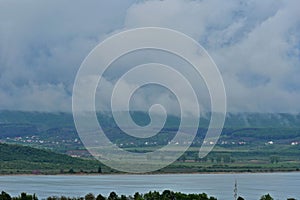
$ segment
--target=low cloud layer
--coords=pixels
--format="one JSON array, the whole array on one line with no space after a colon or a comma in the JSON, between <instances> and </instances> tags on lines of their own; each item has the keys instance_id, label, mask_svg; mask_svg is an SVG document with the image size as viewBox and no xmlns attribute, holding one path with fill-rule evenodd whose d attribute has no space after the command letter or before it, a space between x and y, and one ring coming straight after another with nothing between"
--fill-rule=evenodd
<instances>
[{"instance_id":1,"label":"low cloud layer","mask_svg":"<svg viewBox=\"0 0 300 200\"><path fill-rule=\"evenodd\" d=\"M147 26L156 26L170 28L183 32L198 41L207 50L218 66L224 79L228 100L228 110L235 112L300 112L300 107L300 52L300 15L299 10L300 2L296 0L284 1L264 0L239 1L231 0L227 1L215 0L194 1L182 0L148 1L91 1L87 2L55 1L44 2L29 0L24 1L10 0L0 0L0 109L51 111L71 111L72 88L76 73L86 55L101 41L114 33L131 28ZM151 98L140 98L149 94L141 93L140 97L136 99L138 105L148 105ZM106 96L99 104L101 109L105 109L110 104ZM113 81L108 76L105 82L107 90L111 90ZM165 100L166 93L162 92L156 98ZM117 69L111 72L111 76L118 73ZM132 61L128 59L124 65L129 65ZM202 108L207 109L208 103L204 103ZM105 90L100 94L106 94Z\"/></svg>"}]
</instances>

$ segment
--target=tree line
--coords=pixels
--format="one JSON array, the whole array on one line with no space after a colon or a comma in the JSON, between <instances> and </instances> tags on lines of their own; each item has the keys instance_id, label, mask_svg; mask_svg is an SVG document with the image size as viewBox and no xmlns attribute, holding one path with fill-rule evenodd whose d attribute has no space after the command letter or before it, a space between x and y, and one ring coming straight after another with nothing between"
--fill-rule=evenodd
<instances>
[{"instance_id":1,"label":"tree line","mask_svg":"<svg viewBox=\"0 0 300 200\"><path fill-rule=\"evenodd\" d=\"M94 194L90 193L84 196L85 197L80 197L52 196L47 198L47 200L217 200L217 198L213 197L209 197L206 193L194 194L187 194L179 192L174 192L169 190L165 190L161 193L156 191L151 191L147 193L143 194L137 192L132 196L120 195L120 197L117 193L113 192L112 192L106 197L100 194L96 196ZM38 200L38 198L35 194L31 195L30 194L22 193L19 196L15 197L10 196L9 194L3 191L2 191L0 195L0 200ZM261 196L260 200L274 200L269 193L265 195ZM239 196L236 200L245 200L243 197ZM286 199L289 200L295 200L297 199L291 198Z\"/></svg>"}]
</instances>

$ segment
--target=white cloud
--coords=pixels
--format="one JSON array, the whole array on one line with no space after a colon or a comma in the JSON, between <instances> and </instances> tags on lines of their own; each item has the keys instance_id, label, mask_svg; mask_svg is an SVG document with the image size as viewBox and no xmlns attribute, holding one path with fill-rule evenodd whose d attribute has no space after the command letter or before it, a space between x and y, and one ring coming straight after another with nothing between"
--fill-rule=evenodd
<instances>
[{"instance_id":1,"label":"white cloud","mask_svg":"<svg viewBox=\"0 0 300 200\"><path fill-rule=\"evenodd\" d=\"M89 2L51 1L44 2L29 0L24 1L10 0L2 0L0 3L0 82L1 94L0 109L15 109L52 110L62 109L62 111L70 111L72 86L77 71L82 61L92 48L100 42L102 38L111 32L122 27L127 8L132 3L129 1L108 1L110 0L98 1L94 0ZM69 98L61 98L61 104L69 106L56 106L60 104L51 98L46 98L26 99L33 104L25 106L19 92L25 95L31 95L36 97L48 93L49 97L53 95L57 97L63 97L67 96ZM36 85L35 89L32 89L32 85Z\"/></svg>"},{"instance_id":2,"label":"white cloud","mask_svg":"<svg viewBox=\"0 0 300 200\"><path fill-rule=\"evenodd\" d=\"M7 0L1 0L0 8L0 109L65 110L70 110L72 86L76 73L83 59L94 46L110 34L129 28L148 26L157 26L171 28L185 33L200 42L208 51L219 67L224 79L227 91L229 111L274 112L300 112L300 82L299 78L300 54L300 14L299 10L300 2L296 0L284 1L265 0L235 1L210 0L196 1L187 0L143 1L136 2L124 1L96 1L84 2L56 1L42 2L30 0L25 1ZM110 102L107 98L112 87L107 80L105 87L103 102L98 103L103 110ZM142 98L145 93L136 100L139 108L151 100ZM158 101L164 101L166 94L162 93L157 96ZM176 106L176 103L168 101L170 107ZM116 70L111 72L118 74L122 70ZM210 104L204 103L201 107L206 107ZM128 60L126 66L132 62Z\"/></svg>"},{"instance_id":3,"label":"white cloud","mask_svg":"<svg viewBox=\"0 0 300 200\"><path fill-rule=\"evenodd\" d=\"M295 76L299 75L300 69L296 67L299 66L299 40L300 20L299 13L297 8L300 6L298 1L222 1L174 1L168 0L163 2L157 1L148 1L143 4L138 4L130 8L126 20L126 25L130 27L136 27L145 25L152 26L160 26L172 28L183 32L191 36L202 44L208 51L219 66L224 79L228 97L228 107L229 111L271 112L299 112L300 106L297 102L300 100L300 92L299 81L296 80ZM288 87L293 88L292 92ZM289 77L293 77L291 82Z\"/></svg>"}]
</instances>

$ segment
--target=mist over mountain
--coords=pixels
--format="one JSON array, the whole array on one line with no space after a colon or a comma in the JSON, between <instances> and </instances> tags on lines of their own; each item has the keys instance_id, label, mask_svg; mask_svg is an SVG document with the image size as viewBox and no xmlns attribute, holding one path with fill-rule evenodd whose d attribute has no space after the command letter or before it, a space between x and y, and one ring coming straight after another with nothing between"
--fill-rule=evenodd
<instances>
[{"instance_id":1,"label":"mist over mountain","mask_svg":"<svg viewBox=\"0 0 300 200\"><path fill-rule=\"evenodd\" d=\"M1 1L0 12L1 21L0 26L0 109L53 112L54 111L70 112L72 108L72 90L77 72L83 60L94 47L115 33L138 27L161 27L173 29L181 32L191 37L205 48L217 65L224 81L228 101L228 111L233 112L287 112L298 113L300 109L299 54L299 35L300 31L299 0L284 1L280 0L251 1L243 2L234 0L222 1L165 0L143 1L121 0L97 1L93 0L88 2L75 2L61 1L57 2ZM110 92L113 85L112 79L124 69L143 63L153 62L167 64L173 67L178 66L185 73L190 68L181 62L165 55L161 51L154 54L147 52L142 52L120 60L111 66L110 74L104 78L103 84L102 98L98 101L100 108L109 108L110 104ZM150 97L154 92L151 90L136 96L140 106L152 102ZM169 100L165 93L155 93L154 99ZM156 73L146 73L147 77L165 75ZM125 88L132 86L127 81L121 84ZM173 85L180 88L178 81L174 80ZM168 102L172 111L174 102ZM198 94L202 96L205 90L201 90ZM192 76L187 76L188 80L193 81ZM142 79L146 77L137 77Z\"/></svg>"},{"instance_id":2,"label":"mist over mountain","mask_svg":"<svg viewBox=\"0 0 300 200\"><path fill-rule=\"evenodd\" d=\"M278 113L243 113L227 113L224 128L259 127L278 128L282 127L291 128L300 128L300 114ZM7 124L25 124L38 127L41 129L46 129L49 127L74 127L73 117L71 113L63 112L35 112L13 111L0 111L0 125ZM105 127L116 126L114 122L112 114L109 112L102 112L97 114L99 123ZM150 118L147 112L135 112L131 112L131 116L134 121L139 125L146 125L150 122ZM165 126L168 127L178 126L181 118L169 114ZM208 125L210 118L210 113L202 113L200 120L200 127L205 127ZM125 115L127 112L122 113ZM162 117L157 115L156 117Z\"/></svg>"}]
</instances>

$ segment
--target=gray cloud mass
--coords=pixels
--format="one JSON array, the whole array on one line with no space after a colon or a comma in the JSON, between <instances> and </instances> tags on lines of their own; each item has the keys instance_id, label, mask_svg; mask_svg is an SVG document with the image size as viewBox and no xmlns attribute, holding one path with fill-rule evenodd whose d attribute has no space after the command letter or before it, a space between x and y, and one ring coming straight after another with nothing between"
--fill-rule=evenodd
<instances>
[{"instance_id":1,"label":"gray cloud mass","mask_svg":"<svg viewBox=\"0 0 300 200\"><path fill-rule=\"evenodd\" d=\"M156 26L170 28L183 32L199 42L207 50L218 66L224 79L228 101L228 110L234 112L300 112L300 16L300 1L296 0L266 0L262 1L256 0L243 1L231 0L226 1L218 0L165 0L135 1L131 0L77 1L68 1L0 0L0 109L47 111L71 111L72 88L76 74L82 61L95 46L109 36L120 31L132 28L147 26ZM101 91L101 95L105 95L103 102L99 102L100 108L105 109L109 104L108 96L109 92ZM101 90L111 90L113 82L107 77ZM135 99L139 107L149 104L148 100L153 98L144 98ZM156 97L162 102L167 98L166 93L161 93ZM135 62L129 59L125 59L122 65L127 66ZM206 108L210 105L204 101L201 107ZM119 73L116 68L112 73L111 77ZM143 56L139 56L139 63L143 61ZM169 103L170 107L178 105L175 103Z\"/></svg>"}]
</instances>

